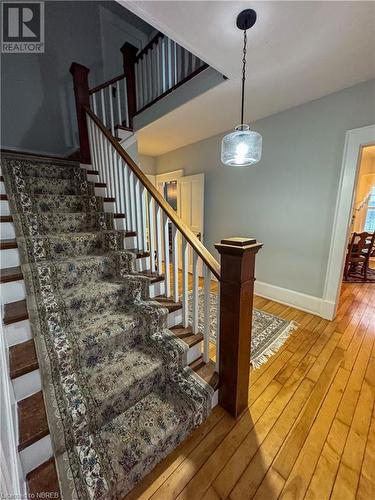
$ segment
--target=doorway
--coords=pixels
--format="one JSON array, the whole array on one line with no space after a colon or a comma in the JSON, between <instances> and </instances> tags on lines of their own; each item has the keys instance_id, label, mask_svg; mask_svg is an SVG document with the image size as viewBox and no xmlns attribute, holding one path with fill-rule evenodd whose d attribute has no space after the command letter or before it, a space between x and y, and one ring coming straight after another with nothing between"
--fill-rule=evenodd
<instances>
[{"instance_id":1,"label":"doorway","mask_svg":"<svg viewBox=\"0 0 375 500\"><path fill-rule=\"evenodd\" d=\"M323 297L321 308L321 314L323 317L331 320L335 318L338 304L348 243L351 233L356 190L363 149L369 146L374 146L375 142L375 125L372 125L348 131L346 135L339 187L337 198L331 242Z\"/></svg>"}]
</instances>

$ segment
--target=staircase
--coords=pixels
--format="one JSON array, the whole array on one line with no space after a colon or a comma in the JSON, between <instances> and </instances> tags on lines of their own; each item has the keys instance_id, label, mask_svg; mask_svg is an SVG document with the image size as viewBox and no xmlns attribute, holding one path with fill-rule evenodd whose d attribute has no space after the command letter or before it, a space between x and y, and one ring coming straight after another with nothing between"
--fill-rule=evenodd
<instances>
[{"instance_id":1,"label":"staircase","mask_svg":"<svg viewBox=\"0 0 375 500\"><path fill-rule=\"evenodd\" d=\"M1 289L5 342L9 349L9 375L17 409L18 451L29 494L35 495L50 492L65 498L121 498L198 426L204 421L218 401L235 418L248 406L251 322L255 256L262 245L249 238L228 238L215 246L221 255L221 266L187 226L180 219L121 146L121 132L132 133L132 121L137 110L151 104L152 92L137 96L133 91L141 85L142 68L147 68L147 51L155 51L156 58L172 49L170 41L158 36L146 50L134 57L121 76L89 91L88 69L76 63L72 65L80 143L80 162L3 151L1 166ZM163 77L161 89L165 92L173 90ZM219 283L218 293L211 293L213 279Z\"/></svg>"},{"instance_id":2,"label":"staircase","mask_svg":"<svg viewBox=\"0 0 375 500\"><path fill-rule=\"evenodd\" d=\"M15 298L21 299L7 303L3 312L9 342L13 342L11 326L27 321L30 325L10 348L10 374L18 401L19 429L19 452L31 483L54 470L50 455L54 449L63 496L69 498L75 491L82 497L118 497L127 493L133 485L208 416L218 380L211 375L212 387L198 375L203 366L199 358L187 369L188 353L203 337L193 335L191 327L177 324L169 332L167 324L176 323L183 304L173 302L163 295L155 297L164 278L149 271L137 272L150 253L133 248L135 233L120 228L123 217L105 210L109 198L94 195L97 188L86 173L76 163L9 155L1 159L7 194L2 201L8 201L12 215L4 215L5 220L13 222L17 237L4 239L1 248L7 251L18 249L20 262L6 254L5 264L16 264L2 270L3 293L11 297L10 284L22 286L28 295L28 310L21 290ZM82 462L82 449L87 459ZM26 376L29 388L24 382Z\"/></svg>"}]
</instances>

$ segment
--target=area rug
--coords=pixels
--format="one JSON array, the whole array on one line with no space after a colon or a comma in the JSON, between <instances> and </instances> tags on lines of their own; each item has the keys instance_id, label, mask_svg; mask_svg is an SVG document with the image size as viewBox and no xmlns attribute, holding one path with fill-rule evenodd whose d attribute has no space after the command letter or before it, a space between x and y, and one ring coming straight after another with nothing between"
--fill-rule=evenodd
<instances>
[{"instance_id":1,"label":"area rug","mask_svg":"<svg viewBox=\"0 0 375 500\"><path fill-rule=\"evenodd\" d=\"M347 280L343 279L344 282L351 283L375 283L375 269L369 268L367 274L367 278L368 279L364 280L364 275L358 270L353 271L349 274Z\"/></svg>"},{"instance_id":2,"label":"area rug","mask_svg":"<svg viewBox=\"0 0 375 500\"><path fill-rule=\"evenodd\" d=\"M250 362L253 368L258 368L267 361L269 357L276 353L286 341L292 332L298 328L298 324L293 321L285 320L272 314L253 308L253 315L251 349L251 358ZM216 293L210 293L210 341L216 344L217 320L217 299L218 297ZM199 331L204 332L204 289L199 289L199 303L198 326ZM192 293L189 294L189 308L190 322L192 315Z\"/></svg>"}]
</instances>

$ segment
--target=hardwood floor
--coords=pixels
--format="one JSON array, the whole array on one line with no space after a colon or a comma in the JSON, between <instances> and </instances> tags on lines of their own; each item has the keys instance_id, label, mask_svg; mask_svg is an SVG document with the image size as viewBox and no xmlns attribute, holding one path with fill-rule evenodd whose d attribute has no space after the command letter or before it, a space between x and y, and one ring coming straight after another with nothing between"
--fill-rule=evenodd
<instances>
[{"instance_id":1,"label":"hardwood floor","mask_svg":"<svg viewBox=\"0 0 375 500\"><path fill-rule=\"evenodd\" d=\"M136 488L127 498L168 500L173 499L277 499L352 499L369 500L375 498L375 416L373 411L375 395L375 284L345 284L342 289L340 305L336 320L332 322L259 297L254 300L256 307L298 322L300 326L290 337L281 349L260 368L251 372L248 410L235 421L222 408L216 407L207 421L186 441L161 463Z\"/></svg>"}]
</instances>

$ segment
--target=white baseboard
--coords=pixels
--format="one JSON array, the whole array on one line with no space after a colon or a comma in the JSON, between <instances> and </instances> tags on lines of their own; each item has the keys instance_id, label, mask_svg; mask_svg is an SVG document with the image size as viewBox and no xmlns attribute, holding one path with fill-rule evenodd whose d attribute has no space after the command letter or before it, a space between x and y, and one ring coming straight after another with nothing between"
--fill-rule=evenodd
<instances>
[{"instance_id":1,"label":"white baseboard","mask_svg":"<svg viewBox=\"0 0 375 500\"><path fill-rule=\"evenodd\" d=\"M262 297L284 304L321 317L325 319L333 320L334 312L335 304L318 297L305 294L259 281L255 281L255 294Z\"/></svg>"}]
</instances>

